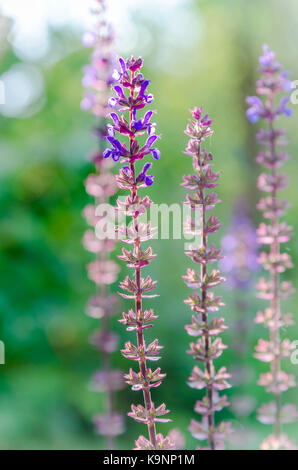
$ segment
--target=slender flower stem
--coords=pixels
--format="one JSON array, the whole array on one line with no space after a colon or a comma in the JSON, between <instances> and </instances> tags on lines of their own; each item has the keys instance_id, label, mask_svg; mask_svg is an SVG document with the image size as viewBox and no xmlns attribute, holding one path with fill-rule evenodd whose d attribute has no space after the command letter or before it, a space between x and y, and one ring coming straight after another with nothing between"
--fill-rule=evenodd
<instances>
[{"instance_id":1,"label":"slender flower stem","mask_svg":"<svg viewBox=\"0 0 298 470\"><path fill-rule=\"evenodd\" d=\"M86 249L95 255L95 259L87 267L89 277L96 285L96 295L89 300L86 313L93 318L100 320L100 328L91 336L91 342L100 353L101 367L92 377L91 386L94 391L104 393L104 402L103 413L95 416L93 420L98 433L106 438L106 448L112 450L116 446L115 437L124 431L124 421L122 416L115 411L114 400L115 391L123 389L124 384L121 371L113 370L111 366L111 355L117 348L118 337L111 330L110 316L115 312L116 302L108 287L112 283L116 281L119 270L118 265L110 259L110 253L115 247L115 242L105 237L98 239L95 233L95 227L98 221L96 214L96 208L102 204L107 204L111 196L118 192L115 177L110 171L111 164L103 159L103 152L106 147L105 142L105 124L110 94L110 86L113 81L112 76L114 61L112 51L113 36L105 15L106 9L104 0L96 0L97 6L93 11L96 16L96 25L94 32L86 32L83 37L83 45L93 48L90 64L84 68L83 85L86 89L81 105L82 110L91 111L96 118L97 125L94 132L97 140L97 149L91 153L95 171L88 176L85 182L86 192L93 197L94 203L87 206L84 211L84 216L91 227L85 232L83 243Z\"/></svg>"},{"instance_id":2,"label":"slender flower stem","mask_svg":"<svg viewBox=\"0 0 298 470\"><path fill-rule=\"evenodd\" d=\"M139 368L144 382L143 393L145 406L149 417L152 406L151 394L146 375L147 367L145 356L141 356L139 360ZM141 272L140 266L136 264L135 269L136 291L135 306L135 310L138 318L141 318L142 308ZM135 174L135 161L131 159L130 164L131 173L133 180L133 184L131 190L131 195L132 203L138 199L138 192ZM143 322L139 321L137 327L137 343L139 349L145 351L145 344L143 332ZM133 154L133 147L135 140L135 135L132 128L133 118L133 108L130 108L129 113L130 120L129 121L129 126L131 133L129 140L130 142L130 153ZM156 430L154 421L148 423L148 430L150 441L153 447L156 448ZM139 231L138 226L138 212L136 212L133 217L133 222L135 229L137 235ZM140 238L138 235L134 241L135 253L140 249ZM133 85L130 90L130 98L134 101L135 93L135 86ZM135 73L133 70L131 78L133 84L135 77Z\"/></svg>"},{"instance_id":3,"label":"slender flower stem","mask_svg":"<svg viewBox=\"0 0 298 470\"><path fill-rule=\"evenodd\" d=\"M264 46L264 55L260 57L260 68L261 76L257 83L257 93L265 98L264 102L256 96L246 98L250 107L247 111L247 115L251 122L256 122L261 118L267 121L268 127L259 131L257 135L258 142L266 148L258 153L257 162L270 170L260 175L258 182L259 189L270 195L261 199L258 206L270 224L261 223L257 231L259 243L269 245L269 253L265 252L260 253L259 261L268 272L270 277L266 280L261 278L258 287L258 297L270 301L270 309L257 313L256 323L262 323L269 329L269 341L260 339L256 348L255 357L266 363L270 362L270 373L262 374L258 383L266 388L274 397L274 401L261 407L258 411L258 420L265 424L272 424L274 433L264 440L261 445L263 450L278 449L293 449L295 446L282 431L282 424L293 421L298 417L298 413L295 406L290 404L283 404L281 394L295 385L294 377L285 373L281 367L281 360L289 358L293 348L289 339L281 339L281 329L294 323L290 314L281 314L280 299L290 297L293 292L293 288L290 282L280 281L280 273L293 266L289 254L281 252L280 245L289 241L292 228L285 223L280 221L280 216L284 215L288 206L287 202L279 197L279 191L287 186L287 178L285 174L277 171L289 157L285 151L280 148L286 146L285 132L275 126L276 120L282 115L291 116L291 110L286 106L290 96L286 96L277 101L277 97L281 92L290 90L290 85L287 79L287 74L275 59L275 55L268 46Z\"/></svg>"},{"instance_id":4,"label":"slender flower stem","mask_svg":"<svg viewBox=\"0 0 298 470\"><path fill-rule=\"evenodd\" d=\"M209 428L208 433L208 439L211 451L215 449L215 444L213 435L214 423L214 413L212 412L213 404L213 393L212 384L207 384L207 394L209 402L208 425ZM207 373L211 378L212 366L212 360L210 357L210 341L208 329L204 329L203 334L205 341L205 364ZM201 204L202 222L202 247L205 252L207 248L206 217L206 208L205 204ZM205 279L207 274L207 263L202 263L200 268L201 272L201 279ZM205 305L206 301L207 294L207 290L204 283L202 287L202 304ZM201 144L199 144L198 149L198 164L201 173L203 170L202 165L202 161L200 157L201 151ZM207 311L205 308L202 313L202 319L204 324L208 324L208 318ZM200 191L200 196L202 202L204 199L204 190L202 185Z\"/></svg>"},{"instance_id":5,"label":"slender flower stem","mask_svg":"<svg viewBox=\"0 0 298 470\"><path fill-rule=\"evenodd\" d=\"M270 339L273 344L280 345L280 339L279 328L275 327L280 321L279 283L279 279L278 266L274 263L271 267L270 272L273 293L271 303L272 314L274 319L273 327L269 328L270 334ZM277 193L276 186L273 186L271 193L272 201L272 215L271 222L273 233L278 233L278 226L279 222L277 212L277 203L276 205ZM275 416L274 431L275 437L279 438L281 431L280 415L281 409L281 394L278 390L275 394L276 410ZM271 135L270 146L271 158L273 161L276 157L275 128L274 130L273 120L270 120L269 126ZM271 363L272 374L275 382L278 380L278 375L280 374L281 366L279 355L275 357ZM270 255L275 259L279 257L280 253L280 247L277 236L275 236L270 247ZM275 165L271 169L271 174L273 181L277 175ZM269 98L271 108L274 106L274 94L272 92Z\"/></svg>"},{"instance_id":6,"label":"slender flower stem","mask_svg":"<svg viewBox=\"0 0 298 470\"><path fill-rule=\"evenodd\" d=\"M224 367L215 372L213 361L220 356L226 347L219 338L213 339L227 328L224 324L224 318L210 320L210 314L218 310L223 304L220 297L215 297L210 289L224 281L218 270L207 271L208 263L215 262L221 259L220 250L216 250L213 244L208 246L208 236L220 227L217 217L213 214L208 218L207 211L212 209L219 201L216 193L206 193L207 189L215 187L220 174L212 171L212 155L202 148L202 142L213 133L210 126L212 122L207 115L202 117L202 108L195 108L191 112L193 117L185 132L190 138L185 152L193 158L193 164L194 174L184 176L183 186L195 192L194 196L188 194L186 202L190 207L193 215L197 209L201 214L200 227L197 223L196 218L190 217L186 225L186 231L194 235L201 235L201 245L197 248L191 248L186 253L196 263L200 263L200 270L199 274L192 269L187 269L187 275L183 277L187 286L200 292L189 296L185 303L189 305L194 313L191 325L187 325L186 329L190 336L199 337L196 343L191 343L188 353L192 355L196 361L204 362L204 371L195 365L188 383L192 387L200 390L206 387L206 395L196 403L195 410L204 417L200 423L192 419L189 429L195 438L206 441L210 450L220 449L224 447L223 441L231 432L230 422L222 422L216 427L214 418L215 412L229 405L226 396L219 396L218 391L231 387L227 380L230 376Z\"/></svg>"},{"instance_id":7,"label":"slender flower stem","mask_svg":"<svg viewBox=\"0 0 298 470\"><path fill-rule=\"evenodd\" d=\"M120 72L116 73L119 85L114 86L117 97L110 100L110 105L119 108L120 116L116 112L110 113L114 123L108 126L108 140L112 147L106 150L104 154L105 158L111 157L115 161L120 160L128 165L123 166L117 178L117 182L119 187L130 191L130 195L126 197L124 201L117 199L117 210L132 218L132 222L128 225L123 225L116 228L119 239L133 247L132 252L123 248L122 254L119 258L127 262L128 267L133 268L134 274L134 280L127 276L119 286L130 294L119 293L123 298L134 299L134 308L123 314L123 318L118 321L127 326L127 331L136 330L137 345L133 345L130 341L125 344L125 349L121 350L123 356L138 363L139 371L135 372L131 369L125 377L127 383L132 386L132 390L143 390L144 405L132 405L128 415L137 421L146 424L148 429L149 439L141 435L136 442L136 450L158 450L174 448L175 444L169 437L163 438L162 434L156 434L155 423L170 421L162 416L168 413L165 403L156 408L151 398L151 388L159 386L165 376L158 367L154 372L147 365L147 361L154 361L158 359L157 355L162 347L158 345L158 339L147 345L144 336L144 330L153 326L151 322L157 318L152 309L143 311L143 298L156 296L146 294L154 289L156 283L150 277L142 278L141 271L155 256L150 247L143 251L142 242L152 239L153 233L149 221L146 225L140 221L139 216L147 211L152 203L148 196L141 198L139 189L151 186L153 182L153 176L146 174L152 163L146 163L140 173L135 163L150 154L157 160L160 154L158 149L151 147L158 137L154 133L154 124L150 122L153 112L149 111L140 119L136 119L137 112L153 101L153 96L145 93L149 83L140 72L143 63L141 58L137 59L133 58L125 60L119 58ZM129 138L129 147L115 138L116 132ZM149 136L143 146L139 145L138 137L147 132ZM129 93L126 97L126 88L129 88ZM128 111L129 119L124 116Z\"/></svg>"}]
</instances>

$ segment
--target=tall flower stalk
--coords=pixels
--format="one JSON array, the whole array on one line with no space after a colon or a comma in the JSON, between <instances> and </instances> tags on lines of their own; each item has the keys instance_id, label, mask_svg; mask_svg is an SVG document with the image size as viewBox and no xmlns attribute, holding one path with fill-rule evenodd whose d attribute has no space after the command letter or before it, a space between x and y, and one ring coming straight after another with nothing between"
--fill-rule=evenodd
<instances>
[{"instance_id":1,"label":"tall flower stalk","mask_svg":"<svg viewBox=\"0 0 298 470\"><path fill-rule=\"evenodd\" d=\"M142 223L139 215L145 215L147 210L153 204L148 196L140 197L140 190L153 185L153 176L147 174L152 163L146 163L142 169L137 169L137 163L151 154L158 161L160 153L154 145L158 137L154 134L155 126L151 121L153 111L147 111L143 117L138 118L137 113L153 101L153 95L146 92L150 81L145 79L140 71L144 61L140 58L133 58L125 60L119 58L120 70L117 77L118 83L114 88L116 96L110 99L110 105L115 107L120 113L112 112L111 116L113 123L108 126L108 140L112 147L104 152L104 158L111 158L115 161L119 160L125 164L120 170L117 180L119 188L129 190L130 194L123 200L117 199L117 211L132 219L130 223L121 225L116 228L118 238L127 244L133 246L131 250L124 248L120 257L134 273L134 278L127 276L120 286L126 293L119 294L124 298L134 300L134 307L124 314L120 322L127 326L127 330L136 332L137 344L127 342L121 352L124 357L137 362L139 366L138 372L131 369L125 377L126 382L132 386L132 390L143 390L144 405L131 405L131 412L127 414L137 421L146 424L148 428L148 439L143 436L139 437L136 443L136 450L153 449L167 449L173 447L169 437L165 438L156 432L156 422L165 422L170 421L163 416L168 413L165 404L155 407L151 395L151 389L160 385L165 376L158 367L154 372L147 365L147 361L155 361L159 359L159 353L162 348L156 339L148 345L144 337L144 331L152 327L152 322L157 318L152 309L144 310L143 305L143 299L156 297L149 293L155 289L156 283L150 276L142 277L141 271L156 256L152 252L151 247L143 248L142 243L152 238L153 232L150 222ZM118 133L125 138L127 142L122 142L114 137ZM140 138L147 132L148 137L141 145Z\"/></svg>"},{"instance_id":2,"label":"tall flower stalk","mask_svg":"<svg viewBox=\"0 0 298 470\"><path fill-rule=\"evenodd\" d=\"M91 389L105 394L105 410L93 418L98 433L106 437L106 444L108 449L115 449L115 437L123 432L124 428L123 416L115 411L114 393L123 388L124 384L121 371L111 369L111 354L118 349L118 336L111 331L111 317L115 312L117 305L117 297L110 292L109 285L116 281L119 268L117 264L110 259L110 253L115 247L115 241L106 238L101 240L96 237L94 228L100 218L96 216L96 207L101 204L108 203L110 198L117 192L117 187L115 177L111 172L111 163L103 158L103 152L106 147L105 142L105 126L114 64L112 50L112 42L113 38L110 27L105 18L105 3L100 0L94 12L97 16L96 31L84 33L83 44L87 47L93 47L91 62L84 70L83 85L86 89L81 105L82 109L91 111L98 121L93 131L97 139L98 147L91 155L96 170L88 176L85 182L85 187L88 194L94 198L94 203L86 206L83 213L91 228L86 231L83 238L84 247L96 256L95 260L88 264L87 269L89 277L96 285L96 295L89 300L86 311L90 317L101 320L101 326L91 337L90 341L101 354L101 369L95 372L91 381Z\"/></svg>"},{"instance_id":3,"label":"tall flower stalk","mask_svg":"<svg viewBox=\"0 0 298 470\"><path fill-rule=\"evenodd\" d=\"M282 371L281 360L289 358L291 353L291 340L281 338L281 332L285 326L293 324L292 316L281 312L280 300L291 296L293 289L291 282L281 280L280 275L293 266L289 254L280 250L281 244L289 242L292 228L279 218L285 215L288 205L287 201L279 197L279 191L285 188L288 183L287 175L278 170L289 157L284 148L287 143L285 136L285 131L277 127L276 122L281 115L291 116L291 111L287 106L289 95L280 98L280 94L291 89L287 74L276 60L275 55L268 46L264 46L264 54L260 58L260 77L257 83L257 93L263 100L256 96L246 98L250 107L247 111L247 116L251 122L256 123L261 117L266 123L266 128L259 130L256 137L259 144L263 146L265 150L260 151L256 159L267 171L260 174L258 181L258 188L267 194L258 202L258 208L269 223L262 222L257 230L258 242L268 246L268 250L260 253L259 260L263 267L268 273L268 277L260 279L258 286L258 297L271 302L264 312L257 312L256 323L262 323L269 331L269 340L260 339L256 347L255 357L264 362L270 363L270 372L261 374L258 384L267 388L267 392L273 394L274 400L268 404L262 405L258 412L258 418L262 423L273 425L273 434L266 438L261 445L261 449L290 449L294 447L282 430L282 424L290 422L297 418L296 406L282 403L282 393L295 386L294 376Z\"/></svg>"},{"instance_id":4,"label":"tall flower stalk","mask_svg":"<svg viewBox=\"0 0 298 470\"><path fill-rule=\"evenodd\" d=\"M192 117L185 132L190 138L185 153L192 157L194 173L184 177L183 186L195 193L191 195L187 195L186 200L193 214L186 223L186 230L197 235L201 234L201 245L195 248L191 247L185 254L201 266L198 273L193 269L187 269L187 275L183 276L186 286L197 291L184 301L193 310L192 324L185 326L189 336L198 337L197 341L190 343L190 349L188 353L197 361L202 363L203 367L194 366L188 382L189 386L198 390L206 389L205 396L196 402L195 411L202 416L202 422L192 420L189 429L193 436L198 439L207 441L207 448L212 450L224 448L223 440L232 432L230 422L215 423L215 412L220 410L229 405L226 395L220 396L218 392L231 387L227 380L230 376L224 366L216 371L214 364L214 359L218 358L226 347L220 337L214 338L226 330L227 326L224 325L224 317L210 319L210 315L224 305L220 297L216 297L210 290L225 280L218 269L208 270L208 265L221 259L221 250L215 248L214 244L209 244L209 236L220 228L220 224L216 216L212 214L208 217L207 212L213 209L219 201L217 194L208 190L218 186L219 173L212 170L213 157L211 153L206 152L202 145L205 139L214 133L210 126L212 122L207 115L202 116L202 108L195 108L191 111ZM199 212L200 222L196 219Z\"/></svg>"}]
</instances>

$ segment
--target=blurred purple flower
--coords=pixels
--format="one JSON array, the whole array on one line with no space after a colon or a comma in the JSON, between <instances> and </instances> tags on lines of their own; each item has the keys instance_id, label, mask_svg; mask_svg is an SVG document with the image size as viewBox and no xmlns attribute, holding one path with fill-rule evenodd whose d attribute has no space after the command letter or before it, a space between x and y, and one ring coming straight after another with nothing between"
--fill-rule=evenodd
<instances>
[{"instance_id":1,"label":"blurred purple flower","mask_svg":"<svg viewBox=\"0 0 298 470\"><path fill-rule=\"evenodd\" d=\"M257 162L265 167L266 172L261 173L258 179L258 188L266 193L257 206L269 223L262 222L257 230L257 242L269 246L269 250L260 252L258 261L268 273L267 279L261 278L258 284L258 297L270 302L270 307L263 312L258 312L255 321L264 325L269 331L269 341L260 339L256 347L255 357L265 363L270 362L270 372L262 374L258 383L274 395L274 400L271 404L262 406L259 410L258 419L265 424L272 424L274 433L262 442L261 448L265 450L291 449L295 447L282 432L282 424L289 421L284 417L286 410L291 410L292 421L298 416L294 405L282 404L281 393L296 385L292 377L281 370L281 360L290 357L292 347L290 340L280 338L281 329L292 323L291 316L282 314L280 304L281 299L290 297L293 291L291 283L284 281L280 282L280 273L293 266L289 253L281 253L281 244L289 241L292 228L284 222L280 222L280 217L284 215L288 206L287 202L279 197L279 191L288 185L288 176L278 170L289 157L280 147L286 145L285 131L276 128L276 120L280 115L291 116L291 110L287 107L289 96L278 97L279 93L289 90L288 74L275 59L275 55L266 44L264 50L264 55L260 57L260 77L257 83L257 93L261 96L266 96L263 101L255 97L253 103L251 96L247 100L248 104L253 106L248 110L248 118L253 122L256 118L256 114L267 122L267 129L260 129L256 137L259 144L265 147L264 151L260 152L257 157ZM255 115L253 109L258 108ZM261 112L262 105L265 110Z\"/></svg>"},{"instance_id":2,"label":"blurred purple flower","mask_svg":"<svg viewBox=\"0 0 298 470\"><path fill-rule=\"evenodd\" d=\"M110 197L116 193L117 189L115 176L109 171L111 165L104 157L105 141L105 119L108 109L108 101L110 93L110 86L113 80L112 76L114 65L114 58L111 45L113 37L105 15L105 0L97 0L98 7L93 11L97 16L96 32L86 32L83 37L84 46L93 48L90 64L84 68L82 84L86 89L81 104L81 110L90 111L97 119L97 127L93 130L98 142L98 147L91 156L96 172L89 174L85 181L85 188L87 193L94 198L94 204L88 204L82 213L91 227L84 233L83 244L86 250L96 255L96 259L87 265L88 277L96 284L96 295L89 299L85 313L90 317L101 321L101 328L93 333L90 338L90 342L100 353L102 365L102 369L94 374L91 380L91 386L93 391L104 393L106 398L105 412L94 417L94 423L98 434L105 436L107 448L112 450L115 446L114 437L124 431L124 417L114 411L114 392L123 388L124 382L119 371L111 369L110 356L118 348L118 336L110 330L110 317L115 312L117 305L115 297L109 293L109 285L116 282L120 267L113 261L109 259L109 254L115 247L115 241L107 238L103 240L97 238L95 232L95 225L100 221L100 217L96 216L96 206L100 203L108 203ZM120 150L115 143L113 156L115 161Z\"/></svg>"},{"instance_id":3,"label":"blurred purple flower","mask_svg":"<svg viewBox=\"0 0 298 470\"><path fill-rule=\"evenodd\" d=\"M251 285L253 278L253 274L259 270L258 257L258 249L256 231L255 227L247 212L247 207L245 201L241 200L235 207L233 214L231 223L227 233L222 239L222 246L225 256L220 262L220 266L227 279L226 287L229 289L244 290L248 289Z\"/></svg>"}]
</instances>

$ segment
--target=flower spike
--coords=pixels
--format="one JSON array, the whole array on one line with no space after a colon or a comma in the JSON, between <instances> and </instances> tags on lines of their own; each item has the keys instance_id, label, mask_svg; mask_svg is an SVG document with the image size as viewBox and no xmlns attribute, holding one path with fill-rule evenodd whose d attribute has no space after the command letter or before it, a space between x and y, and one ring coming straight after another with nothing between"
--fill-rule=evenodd
<instances>
[{"instance_id":1,"label":"flower spike","mask_svg":"<svg viewBox=\"0 0 298 470\"><path fill-rule=\"evenodd\" d=\"M134 306L119 321L126 326L128 331L136 331L137 343L125 342L125 346L121 351L122 355L138 364L139 370L130 369L129 373L125 375L125 379L134 391L143 391L144 405L132 405L128 415L136 421L145 424L148 429L148 438L141 435L136 442L136 450L163 450L175 448L175 442L168 438L156 433L156 423L170 421L164 417L168 412L164 403L156 408L152 401L151 394L152 389L160 386L165 376L159 368L153 370L147 366L147 361L154 362L160 358L161 347L157 339L147 345L144 336L145 330L153 326L153 322L157 317L152 310L143 310L143 299L156 297L150 292L156 289L156 281L152 280L150 276L142 277L141 272L143 267L148 265L156 256L152 251L151 247L144 249L141 243L152 238L154 232L149 223L140 223L139 216L145 213L152 203L148 196L142 198L139 194L139 189L152 186L155 178L148 173L152 165L152 160L145 163L137 169L139 161L151 156L157 160L160 156L159 150L155 147L158 136L154 134L155 124L151 122L153 111L147 111L142 118L137 118L137 113L153 101L153 97L147 90L150 82L143 77L141 70L143 63L142 59L132 57L126 60L119 58L120 72L115 74L118 84L114 86L115 96L109 101L114 109L111 116L113 123L108 125L108 142L112 145L105 152L104 157L124 164L120 170L117 180L118 188L130 190L130 194L126 197L125 201L117 200L117 211L124 212L125 216L131 218L131 223L116 227L116 233L119 239L128 245L131 249L123 248L120 258L127 263L128 268L132 268L134 276L128 276L120 283L120 287L125 293L119 293L124 298L133 300ZM140 145L138 138L147 132L148 136L144 144ZM116 133L127 140L124 142L115 137Z\"/></svg>"},{"instance_id":2,"label":"flower spike","mask_svg":"<svg viewBox=\"0 0 298 470\"><path fill-rule=\"evenodd\" d=\"M257 206L268 223L262 222L257 230L257 237L258 243L265 245L267 249L259 254L259 262L268 274L260 279L258 285L258 297L269 302L269 307L263 312L258 312L255 321L264 325L268 330L269 341L260 339L256 347L255 357L261 361L270 364L270 372L261 374L258 384L265 387L268 392L273 394L273 401L261 406L258 412L258 419L261 423L273 426L273 433L261 443L261 449L268 450L287 450L296 448L294 443L290 441L282 429L283 424L297 419L298 414L294 405L282 404L282 393L295 386L294 377L285 373L281 367L281 360L290 357L292 349L290 340L281 338L285 325L294 324L290 315L282 313L281 306L281 299L288 298L293 292L293 288L290 282L280 280L280 274L293 266L289 253L281 253L281 244L288 242L291 236L292 227L280 221L280 217L284 215L288 206L288 202L279 197L279 191L286 187L288 183L287 176L278 170L289 157L283 148L286 144L285 131L276 128L276 121L283 115L287 117L291 116L291 110L288 106L290 86L288 75L280 64L276 61L274 52L265 44L264 53L259 59L260 65L259 69L260 75L256 85L257 96L247 98L248 105L247 116L252 123L258 122L262 118L266 123L266 129L260 129L256 136L257 142L264 147L257 156L256 161L265 168L265 172L260 175L258 181L258 188L266 193ZM280 99L281 93L287 94Z\"/></svg>"},{"instance_id":3,"label":"flower spike","mask_svg":"<svg viewBox=\"0 0 298 470\"><path fill-rule=\"evenodd\" d=\"M215 412L220 411L229 404L225 395L219 396L218 391L226 389L231 387L227 380L230 376L224 367L216 371L213 363L227 347L218 335L225 331L224 319L210 318L223 304L220 297L216 297L211 290L225 280L218 269L208 270L208 264L217 262L222 258L220 250L216 250L213 244L208 246L209 236L218 230L221 224L213 213L208 219L207 211L212 210L219 201L216 192L205 192L218 185L219 173L213 172L212 165L213 156L205 151L202 144L206 138L212 135L213 131L210 126L212 122L206 113L202 118L202 108L195 107L191 112L193 118L187 126L185 133L190 137L185 153L192 157L194 173L185 177L182 186L194 192L192 196L187 194L185 204L189 205L192 212L199 211L201 218L201 227L196 227L193 215L186 223L186 230L193 232L198 228L201 234L201 244L195 248L191 247L185 252L194 262L200 264L200 268L198 272L193 269L188 269L186 274L183 278L187 286L195 291L185 301L194 313L192 317L192 324L185 327L189 335L197 338L195 342L190 343L190 350L186 352L193 356L194 360L203 363L202 369L195 365L188 381L189 386L198 390L206 389L206 394L201 401L196 402L195 411L202 416L202 422L192 420L189 429L194 437L208 443L206 448L214 450L223 448L223 441L228 437L232 430L229 422L215 423Z\"/></svg>"},{"instance_id":4,"label":"flower spike","mask_svg":"<svg viewBox=\"0 0 298 470\"><path fill-rule=\"evenodd\" d=\"M110 86L113 81L112 75L114 63L112 49L113 36L105 15L106 11L104 0L97 0L98 5L94 12L96 16L96 24L95 31L85 33L83 37L83 43L85 47L92 48L91 64L84 68L83 85L86 91L81 104L81 109L92 112L98 123L95 129L95 135L98 141L98 147L91 156L96 170L88 176L85 182L86 191L94 200L94 204L90 204L84 209L83 214L90 227L85 233L83 239L83 244L87 251L95 255L96 259L88 264L87 269L89 278L96 284L96 294L89 300L86 311L88 316L101 321L101 328L93 333L89 342L100 352L102 368L93 374L90 385L91 390L105 394L106 400L106 406L103 413L95 416L93 420L97 433L106 437L106 444L108 449L114 449L116 437L124 432L124 417L114 409L114 394L125 386L122 371L111 369L111 355L117 350L118 342L118 336L110 330L111 317L117 308L117 298L109 292L109 285L117 280L119 269L118 265L109 259L109 253L115 249L115 241L107 238L100 240L95 236L95 227L100 218L96 216L96 206L102 203L108 203L111 196L116 193L117 187L114 175L110 172L111 162L104 159L105 155L105 124L107 112Z\"/></svg>"}]
</instances>

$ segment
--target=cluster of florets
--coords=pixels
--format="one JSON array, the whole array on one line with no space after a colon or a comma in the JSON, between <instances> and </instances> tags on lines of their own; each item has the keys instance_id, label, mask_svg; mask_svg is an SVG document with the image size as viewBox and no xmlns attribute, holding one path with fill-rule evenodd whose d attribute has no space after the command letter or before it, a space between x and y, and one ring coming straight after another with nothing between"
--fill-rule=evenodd
<instances>
[{"instance_id":1,"label":"cluster of florets","mask_svg":"<svg viewBox=\"0 0 298 470\"><path fill-rule=\"evenodd\" d=\"M253 124L261 118L271 121L283 114L288 117L292 114L292 110L286 106L291 98L288 95L282 98L273 106L271 97L283 91L290 92L291 90L291 82L288 78L288 72L284 71L281 65L276 61L274 52L266 45L264 47L264 55L260 57L259 61L260 63L259 71L261 75L257 83L256 89L258 94L265 97L264 102L258 96L252 96L247 98L247 103L250 106L247 111L247 117Z\"/></svg>"},{"instance_id":2,"label":"cluster of florets","mask_svg":"<svg viewBox=\"0 0 298 470\"><path fill-rule=\"evenodd\" d=\"M143 118L137 119L137 110L143 109L145 106L153 101L153 94L145 94L150 81L145 79L139 71L143 64L142 59L129 58L126 62L120 57L120 72L114 73L114 78L118 81L119 85L113 86L117 96L109 99L109 105L115 108L119 108L121 114L120 118L116 112L112 112L111 117L114 123L108 125L108 134L107 139L111 145L104 153L104 158L110 157L117 162L120 158L123 163L127 162L131 163L137 160L141 160L147 155L152 154L153 158L158 160L160 156L160 151L153 145L159 137L154 134L155 130L155 123L150 122L154 111L147 111ZM152 164L147 163L136 178L136 183L143 183L149 187L153 182L153 177L146 174ZM126 181L126 186L134 184L134 178L129 167L124 165L119 176ZM116 132L122 135L127 136L132 140L129 147L114 137ZM137 138L147 133L148 137L144 145L139 145ZM123 113L129 109L130 114L129 122ZM129 96L125 96L125 89L129 89Z\"/></svg>"}]
</instances>

